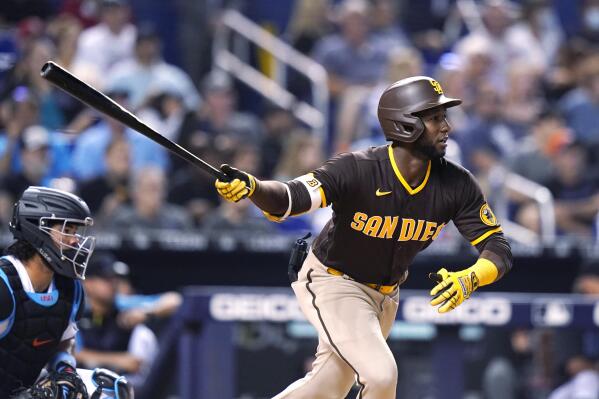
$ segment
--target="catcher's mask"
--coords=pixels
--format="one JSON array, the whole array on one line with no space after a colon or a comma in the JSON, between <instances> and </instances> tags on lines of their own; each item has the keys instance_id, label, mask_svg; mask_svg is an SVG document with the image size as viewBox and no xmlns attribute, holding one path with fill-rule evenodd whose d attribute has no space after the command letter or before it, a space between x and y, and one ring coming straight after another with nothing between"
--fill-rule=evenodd
<instances>
[{"instance_id":1,"label":"catcher's mask","mask_svg":"<svg viewBox=\"0 0 599 399\"><path fill-rule=\"evenodd\" d=\"M26 189L19 200L14 204L13 215L9 227L15 239L26 241L35 248L53 271L64 276L77 279L84 279L88 261L95 247L95 237L87 234L87 229L94 224L88 206L82 199L70 193L61 190L33 186Z\"/></svg>"}]
</instances>

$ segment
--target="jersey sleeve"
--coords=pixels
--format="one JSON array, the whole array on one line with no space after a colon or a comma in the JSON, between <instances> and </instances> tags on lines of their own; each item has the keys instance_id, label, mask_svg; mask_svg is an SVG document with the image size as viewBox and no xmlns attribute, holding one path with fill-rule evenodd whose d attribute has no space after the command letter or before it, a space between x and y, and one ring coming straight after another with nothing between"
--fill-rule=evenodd
<instances>
[{"instance_id":1,"label":"jersey sleeve","mask_svg":"<svg viewBox=\"0 0 599 399\"><path fill-rule=\"evenodd\" d=\"M324 197L323 201L327 206L338 201L349 193L351 193L352 185L356 180L357 174L357 167L355 157L350 153L342 153L332 158L326 162L320 167L313 172L314 177L321 183Z\"/></svg>"},{"instance_id":2,"label":"jersey sleeve","mask_svg":"<svg viewBox=\"0 0 599 399\"><path fill-rule=\"evenodd\" d=\"M490 207L484 197L478 184L470 173L466 171L466 176L461 183L456 185L457 189L456 195L457 209L453 219L454 223L462 235L469 241L471 245L476 246L495 234L502 234L502 229Z\"/></svg>"},{"instance_id":3,"label":"jersey sleeve","mask_svg":"<svg viewBox=\"0 0 599 399\"><path fill-rule=\"evenodd\" d=\"M13 323L15 315L15 306L14 297L6 275L1 269L0 272L0 340L9 333Z\"/></svg>"}]
</instances>

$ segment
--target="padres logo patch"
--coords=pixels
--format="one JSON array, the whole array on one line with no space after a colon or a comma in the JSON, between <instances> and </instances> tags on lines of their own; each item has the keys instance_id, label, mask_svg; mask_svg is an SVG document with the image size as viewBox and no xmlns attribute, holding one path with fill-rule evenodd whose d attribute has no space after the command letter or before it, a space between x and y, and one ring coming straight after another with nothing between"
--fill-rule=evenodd
<instances>
[{"instance_id":1,"label":"padres logo patch","mask_svg":"<svg viewBox=\"0 0 599 399\"><path fill-rule=\"evenodd\" d=\"M486 225L491 226L496 226L497 224L497 220L494 214L491 210L488 204L489 203L484 203L480 209L480 218L482 222Z\"/></svg>"},{"instance_id":2,"label":"padres logo patch","mask_svg":"<svg viewBox=\"0 0 599 399\"><path fill-rule=\"evenodd\" d=\"M433 87L434 90L440 95L442 95L443 94L443 90L440 84L435 80L431 79L430 82Z\"/></svg>"}]
</instances>

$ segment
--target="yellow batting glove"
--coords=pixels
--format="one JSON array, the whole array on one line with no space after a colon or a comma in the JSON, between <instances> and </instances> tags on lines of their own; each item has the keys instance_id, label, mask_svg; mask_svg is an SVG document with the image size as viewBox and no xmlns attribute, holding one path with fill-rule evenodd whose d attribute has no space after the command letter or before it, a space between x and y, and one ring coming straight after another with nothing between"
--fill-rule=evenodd
<instances>
[{"instance_id":1,"label":"yellow batting glove","mask_svg":"<svg viewBox=\"0 0 599 399\"><path fill-rule=\"evenodd\" d=\"M221 166L221 170L230 178L230 181L226 181L216 180L215 186L219 195L228 201L237 202L245 198L249 197L254 193L256 186L256 181L253 176L245 172L241 171L226 164Z\"/></svg>"},{"instance_id":2,"label":"yellow batting glove","mask_svg":"<svg viewBox=\"0 0 599 399\"><path fill-rule=\"evenodd\" d=\"M445 313L454 309L470 296L479 286L483 286L492 283L497 278L498 270L496 266L490 261L484 258L480 258L474 265L467 269L455 272L450 272L443 268L439 270L436 274L431 273L429 276L435 279L437 283L429 293L433 297L430 303L433 307L439 305L438 310L439 313Z\"/></svg>"}]
</instances>

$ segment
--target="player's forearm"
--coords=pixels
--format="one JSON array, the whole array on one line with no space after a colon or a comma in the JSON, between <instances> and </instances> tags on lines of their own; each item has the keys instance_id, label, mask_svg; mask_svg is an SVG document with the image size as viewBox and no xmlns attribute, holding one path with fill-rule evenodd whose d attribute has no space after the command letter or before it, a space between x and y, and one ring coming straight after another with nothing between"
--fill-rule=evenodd
<instances>
[{"instance_id":1,"label":"player's forearm","mask_svg":"<svg viewBox=\"0 0 599 399\"><path fill-rule=\"evenodd\" d=\"M480 285L486 285L498 280L511 269L513 263L511 249L508 242L501 235L488 240L480 254L478 263L473 266L478 268L477 277L480 272L479 280L480 280Z\"/></svg>"},{"instance_id":2,"label":"player's forearm","mask_svg":"<svg viewBox=\"0 0 599 399\"><path fill-rule=\"evenodd\" d=\"M159 317L165 317L170 315L176 311L180 306L182 302L181 294L177 292L168 292L163 294L155 305L148 313L152 316Z\"/></svg>"},{"instance_id":3,"label":"player's forearm","mask_svg":"<svg viewBox=\"0 0 599 399\"><path fill-rule=\"evenodd\" d=\"M281 215L285 214L289 206L289 198L286 186L283 182L268 180L270 181L260 181L256 179L256 188L250 199L257 207L266 212L273 215Z\"/></svg>"}]
</instances>

